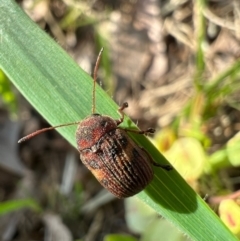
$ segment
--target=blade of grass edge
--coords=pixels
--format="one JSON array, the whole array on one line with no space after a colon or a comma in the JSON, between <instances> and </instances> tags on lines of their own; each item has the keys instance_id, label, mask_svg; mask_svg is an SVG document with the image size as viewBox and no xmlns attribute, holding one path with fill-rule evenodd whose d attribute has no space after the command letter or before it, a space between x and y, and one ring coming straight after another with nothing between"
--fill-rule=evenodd
<instances>
[{"instance_id":1,"label":"blade of grass edge","mask_svg":"<svg viewBox=\"0 0 240 241\"><path fill-rule=\"evenodd\" d=\"M90 114L91 108L92 80L89 75L79 68L69 56L51 39L29 19L13 1L9 0L5 0L1 5L0 12L0 29L1 33L0 52L0 66L29 102L53 125L75 121L81 119ZM155 168L155 177L153 181L145 191L141 193L137 196L152 207L160 214L176 225L184 234L195 240L237 240L214 213L205 203L185 182L175 171L167 172ZM116 112L117 106L105 92L98 87L96 92L97 106L97 111L111 116L114 118L120 118ZM133 138L142 146L147 149L154 159L157 161L165 162L165 160L152 144L145 137L133 135ZM76 146L75 141L74 134L76 127L60 128L59 131L72 145ZM134 126L127 117L124 123L125 127Z\"/></svg>"}]
</instances>

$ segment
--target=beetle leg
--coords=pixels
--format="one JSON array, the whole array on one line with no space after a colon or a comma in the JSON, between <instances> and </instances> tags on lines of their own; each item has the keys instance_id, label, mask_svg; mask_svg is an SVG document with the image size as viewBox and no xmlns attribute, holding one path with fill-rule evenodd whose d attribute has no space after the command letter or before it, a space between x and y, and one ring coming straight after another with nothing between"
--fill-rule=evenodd
<instances>
[{"instance_id":1,"label":"beetle leg","mask_svg":"<svg viewBox=\"0 0 240 241\"><path fill-rule=\"evenodd\" d=\"M136 130L124 128L120 128L122 129L126 131L127 131L139 134L153 134L155 131L155 129L151 128L146 129L148 130ZM124 114L123 110L128 107L128 103L126 102L125 101L122 105L122 106L119 107L118 111L120 115L121 116L119 120L116 121L118 126L119 125L124 121Z\"/></svg>"},{"instance_id":2,"label":"beetle leg","mask_svg":"<svg viewBox=\"0 0 240 241\"><path fill-rule=\"evenodd\" d=\"M152 165L159 167L168 171L173 169L174 168L170 165L166 164L166 165L155 162L150 155L144 148L140 147L143 152L148 156L151 161ZM154 133L155 131L155 129L151 128L146 129L148 130L133 130L125 128L118 128L126 131L129 132L131 132L139 134L143 134Z\"/></svg>"},{"instance_id":3,"label":"beetle leg","mask_svg":"<svg viewBox=\"0 0 240 241\"><path fill-rule=\"evenodd\" d=\"M173 169L174 168L170 165L166 164L161 164L154 161L150 155L144 148L140 147L143 152L148 156L150 161L151 161L152 165L159 167L161 167L161 168L166 170L168 171Z\"/></svg>"},{"instance_id":4,"label":"beetle leg","mask_svg":"<svg viewBox=\"0 0 240 241\"><path fill-rule=\"evenodd\" d=\"M121 116L119 120L117 120L117 125L121 124L123 122L124 118L124 114L123 110L128 107L128 103L126 102L124 102L121 107L119 107L118 111L120 115Z\"/></svg>"},{"instance_id":5,"label":"beetle leg","mask_svg":"<svg viewBox=\"0 0 240 241\"><path fill-rule=\"evenodd\" d=\"M152 165L159 167L168 171L173 169L174 168L170 165L158 164L160 163L155 162L149 154L144 148L140 147L142 151L144 151L151 161ZM146 129L148 130L135 130L124 128L120 128L118 129L122 129L128 132L132 132L138 134L153 134L155 131L155 129L151 128ZM124 114L123 110L128 107L128 103L126 102L124 102L121 107L119 107L118 111L120 115L121 116L119 120L117 120L117 125L121 124L124 120Z\"/></svg>"},{"instance_id":6,"label":"beetle leg","mask_svg":"<svg viewBox=\"0 0 240 241\"><path fill-rule=\"evenodd\" d=\"M146 134L144 135L149 134L153 134L155 131L155 129L151 128L146 129L148 130L138 130L123 128L122 127L119 129L122 129L128 132L130 132L138 134Z\"/></svg>"},{"instance_id":7,"label":"beetle leg","mask_svg":"<svg viewBox=\"0 0 240 241\"><path fill-rule=\"evenodd\" d=\"M155 131L155 129L151 128L146 129L148 130L135 130L124 128L120 128L122 129L126 131L127 131L139 134L153 134ZM123 105L119 107L118 111L120 115L121 116L119 120L117 120L117 125L120 125L124 120L124 114L123 110L128 107L128 103L126 102L125 102L122 104Z\"/></svg>"}]
</instances>

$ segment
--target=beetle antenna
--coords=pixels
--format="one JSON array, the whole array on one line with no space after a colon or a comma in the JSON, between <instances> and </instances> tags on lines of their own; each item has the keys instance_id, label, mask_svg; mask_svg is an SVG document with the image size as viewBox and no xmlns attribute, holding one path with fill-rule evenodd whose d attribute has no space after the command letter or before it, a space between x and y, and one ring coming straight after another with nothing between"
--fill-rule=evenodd
<instances>
[{"instance_id":1,"label":"beetle antenna","mask_svg":"<svg viewBox=\"0 0 240 241\"><path fill-rule=\"evenodd\" d=\"M69 123L68 123L55 126L41 129L34 132L22 138L17 142L20 143L21 143L32 138L33 137L37 136L37 135L42 133L45 132L56 129L56 128L68 126L72 125L76 125L80 123L80 121L75 122Z\"/></svg>"},{"instance_id":2,"label":"beetle antenna","mask_svg":"<svg viewBox=\"0 0 240 241\"><path fill-rule=\"evenodd\" d=\"M56 129L57 128L73 125L77 125L81 122L80 121L76 121L78 122L67 123L51 127L41 129L34 132L28 135L27 135L19 140L18 143L21 143L34 137L44 132L45 132ZM98 55L94 70L94 76L93 74L94 80L93 88L92 103L92 113L95 113L95 91L96 87L97 73L99 66L102 53L104 49L102 47Z\"/></svg>"},{"instance_id":3,"label":"beetle antenna","mask_svg":"<svg viewBox=\"0 0 240 241\"><path fill-rule=\"evenodd\" d=\"M92 114L95 113L96 106L95 99L96 99L95 95L96 83L97 77L97 73L99 66L102 53L104 49L105 48L101 48L101 49L98 55L94 70L94 76L93 74L94 80L93 86L92 101Z\"/></svg>"}]
</instances>

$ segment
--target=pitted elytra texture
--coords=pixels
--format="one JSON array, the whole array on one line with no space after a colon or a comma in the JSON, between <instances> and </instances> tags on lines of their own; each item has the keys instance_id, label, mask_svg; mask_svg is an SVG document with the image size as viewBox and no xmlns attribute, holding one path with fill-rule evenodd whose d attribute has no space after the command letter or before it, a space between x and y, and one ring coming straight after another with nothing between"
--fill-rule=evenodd
<instances>
[{"instance_id":1,"label":"pitted elytra texture","mask_svg":"<svg viewBox=\"0 0 240 241\"><path fill-rule=\"evenodd\" d=\"M97 161L95 160L90 160L89 162L89 166L93 169L100 169L100 166L99 166Z\"/></svg>"},{"instance_id":2,"label":"pitted elytra texture","mask_svg":"<svg viewBox=\"0 0 240 241\"><path fill-rule=\"evenodd\" d=\"M145 188L153 178L153 171L151 165L151 161L141 148L138 147L133 140L128 137L127 130L121 129L118 126L118 120L114 120L108 116L92 115L79 124L76 134L76 138L78 149L80 153L80 158L82 161L95 176L101 184L116 196L120 198L128 197L134 195ZM100 168L94 168L90 160L95 160L95 165Z\"/></svg>"}]
</instances>

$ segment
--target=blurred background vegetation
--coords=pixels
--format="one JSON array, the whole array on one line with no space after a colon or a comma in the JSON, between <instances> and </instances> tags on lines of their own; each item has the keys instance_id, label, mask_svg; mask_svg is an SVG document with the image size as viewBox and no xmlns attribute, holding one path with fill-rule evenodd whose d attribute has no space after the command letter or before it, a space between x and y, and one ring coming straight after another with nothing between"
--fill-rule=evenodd
<instances>
[{"instance_id":1,"label":"blurred background vegetation","mask_svg":"<svg viewBox=\"0 0 240 241\"><path fill-rule=\"evenodd\" d=\"M239 82L240 62L240 4L238 0L220 1L151 1L147 0L119 1L98 0L86 1L60 0L23 0L18 2L24 11L68 53L85 71L91 74L100 48L105 47L98 75L98 80L109 95L119 104L126 100L130 105L126 112L142 129L153 127L158 131L150 139L167 158L194 190L199 193L220 217L235 235L240 236L240 210L239 205L240 167L240 115L239 110L240 86ZM55 235L60 235L65 240L140 240L145 241L157 240L161 237L165 240L188 240L173 227L154 212L135 199L117 200L107 193L79 161L78 152L56 132L46 133L19 146L16 143L19 138L35 130L48 126L46 122L30 105L11 84L4 73L0 72L0 93L1 97L0 120L3 127L0 133L0 142L10 143L5 147L0 147L0 194L1 200L0 213L5 215L0 221L0 231L7 240L43 240L46 225L50 231L57 227ZM26 193L36 191L35 197L41 205L27 199L17 202L18 197L27 197ZM22 210L22 207L31 207L25 211L24 219L21 212L12 213L13 210ZM45 216L38 215L38 211L43 209L49 212Z\"/></svg>"}]
</instances>

